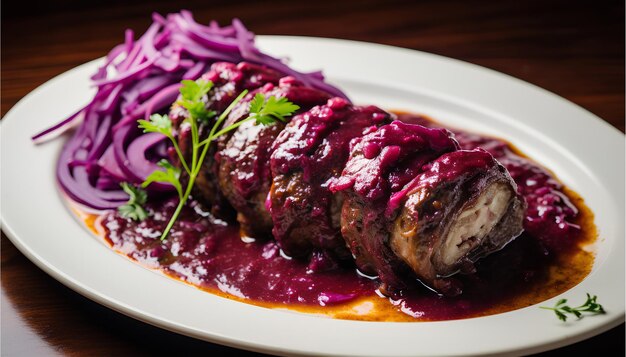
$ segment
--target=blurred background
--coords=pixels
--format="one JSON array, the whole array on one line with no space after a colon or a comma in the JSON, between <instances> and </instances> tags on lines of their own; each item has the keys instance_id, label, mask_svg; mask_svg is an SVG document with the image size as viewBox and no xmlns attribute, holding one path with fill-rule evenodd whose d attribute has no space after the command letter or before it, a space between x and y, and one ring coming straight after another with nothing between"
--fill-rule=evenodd
<instances>
[{"instance_id":1,"label":"blurred background","mask_svg":"<svg viewBox=\"0 0 626 357\"><path fill-rule=\"evenodd\" d=\"M519 78L555 93L583 107L624 133L624 45L625 41L624 1L452 1L448 0L416 1L247 1L101 1L5 1L1 2L1 112L2 116L25 95L53 77L81 64L102 56L123 40L125 28L132 28L138 36L148 28L154 11L164 14L185 8L191 10L199 22L217 21L221 24L229 23L234 16L240 18L252 32L264 35L290 35L328 37L372 42L424 51L473 63ZM241 355L240 351L195 340L164 331L123 316L80 296L49 277L26 259L3 234L1 251L2 321L2 355L130 355L195 354ZM624 324L592 339L543 355L554 356L569 353L599 353L603 355L624 355Z\"/></svg>"},{"instance_id":2,"label":"blurred background","mask_svg":"<svg viewBox=\"0 0 626 357\"><path fill-rule=\"evenodd\" d=\"M6 1L2 1L2 113L6 112L17 100L48 79L78 65L106 54L110 48L123 40L124 29L131 28L139 35L150 25L153 10L162 14L186 8L193 11L198 21L216 20L222 24L229 23L233 17L239 17L254 33L330 37L373 42L421 50L470 62L512 75L556 93L580 105L624 131L624 1L539 1L535 0L523 1L379 1L371 0L349 1L251 1L247 0L229 1L101 1Z\"/></svg>"}]
</instances>

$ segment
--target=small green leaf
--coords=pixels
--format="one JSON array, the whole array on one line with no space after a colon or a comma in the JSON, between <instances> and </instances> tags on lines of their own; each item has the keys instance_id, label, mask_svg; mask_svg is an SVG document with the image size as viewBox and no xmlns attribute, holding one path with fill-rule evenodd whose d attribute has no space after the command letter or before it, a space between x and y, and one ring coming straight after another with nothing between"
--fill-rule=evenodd
<instances>
[{"instance_id":1,"label":"small green leaf","mask_svg":"<svg viewBox=\"0 0 626 357\"><path fill-rule=\"evenodd\" d=\"M191 118L195 119L208 124L208 120L216 115L216 112L207 110L203 102L182 101L178 103L188 111Z\"/></svg>"},{"instance_id":2,"label":"small green leaf","mask_svg":"<svg viewBox=\"0 0 626 357\"><path fill-rule=\"evenodd\" d=\"M141 185L144 188L150 185L151 183L156 182L169 183L171 178L166 172L158 170L155 170L147 177Z\"/></svg>"},{"instance_id":3,"label":"small green leaf","mask_svg":"<svg viewBox=\"0 0 626 357\"><path fill-rule=\"evenodd\" d=\"M286 121L286 117L291 115L299 109L300 107L288 101L288 98L272 96L266 97L258 92L250 103L250 117L255 119L257 124L269 125L278 120L281 121Z\"/></svg>"},{"instance_id":4,"label":"small green leaf","mask_svg":"<svg viewBox=\"0 0 626 357\"><path fill-rule=\"evenodd\" d=\"M250 113L256 114L260 112L262 110L263 106L265 103L265 96L260 93L255 94L255 95L250 103L250 107L249 109Z\"/></svg>"},{"instance_id":5,"label":"small green leaf","mask_svg":"<svg viewBox=\"0 0 626 357\"><path fill-rule=\"evenodd\" d=\"M142 207L145 203L147 199L147 193L143 190L127 183L123 181L120 185L125 192L129 195L129 199L127 203L119 207L118 206L118 211L122 217L131 219L136 220L144 220L148 215L147 211Z\"/></svg>"},{"instance_id":6,"label":"small green leaf","mask_svg":"<svg viewBox=\"0 0 626 357\"><path fill-rule=\"evenodd\" d=\"M273 124L278 120L284 121L284 119L275 117L270 115L257 115L253 114L252 116L255 120L257 125L271 125Z\"/></svg>"},{"instance_id":7,"label":"small green leaf","mask_svg":"<svg viewBox=\"0 0 626 357\"><path fill-rule=\"evenodd\" d=\"M182 99L178 101L178 104L184 107L189 113L190 119L194 119L202 122L208 125L209 123L209 119L217 114L213 111L206 110L206 103L202 100L205 95L207 95L213 86L213 82L200 79L195 81L191 80L184 80L180 83L182 84L179 90L181 94Z\"/></svg>"},{"instance_id":8,"label":"small green leaf","mask_svg":"<svg viewBox=\"0 0 626 357\"><path fill-rule=\"evenodd\" d=\"M181 86L179 90L181 95L184 100L193 101L198 91L198 87L196 82L192 80L182 80L181 82Z\"/></svg>"},{"instance_id":9,"label":"small green leaf","mask_svg":"<svg viewBox=\"0 0 626 357\"><path fill-rule=\"evenodd\" d=\"M153 171L144 181L141 186L144 188L151 184L153 182L169 183L173 185L176 189L180 196L182 196L182 188L181 184L179 180L181 171L176 167L166 160L161 160L157 165L165 169L165 171L157 170Z\"/></svg>"},{"instance_id":10,"label":"small green leaf","mask_svg":"<svg viewBox=\"0 0 626 357\"><path fill-rule=\"evenodd\" d=\"M187 101L194 102L201 101L202 97L208 93L211 89L213 85L212 81L208 81L201 79L195 81L191 80L185 80L181 81L181 86L179 90L183 99Z\"/></svg>"},{"instance_id":11,"label":"small green leaf","mask_svg":"<svg viewBox=\"0 0 626 357\"><path fill-rule=\"evenodd\" d=\"M171 138L172 136L172 125L171 121L167 115L153 114L150 117L150 121L144 120L138 120L139 125L138 126L143 129L144 133L154 132L159 133Z\"/></svg>"},{"instance_id":12,"label":"small green leaf","mask_svg":"<svg viewBox=\"0 0 626 357\"><path fill-rule=\"evenodd\" d=\"M289 102L287 98L283 97L270 96L266 103L266 112L270 115L274 116L279 119L283 120L284 116L289 116L300 108L299 106Z\"/></svg>"}]
</instances>

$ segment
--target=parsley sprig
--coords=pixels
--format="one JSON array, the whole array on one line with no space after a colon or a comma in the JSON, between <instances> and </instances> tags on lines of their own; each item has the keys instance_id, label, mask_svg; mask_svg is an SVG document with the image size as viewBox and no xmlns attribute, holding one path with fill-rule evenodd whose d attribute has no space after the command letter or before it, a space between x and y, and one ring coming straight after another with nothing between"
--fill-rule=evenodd
<instances>
[{"instance_id":1,"label":"parsley sprig","mask_svg":"<svg viewBox=\"0 0 626 357\"><path fill-rule=\"evenodd\" d=\"M597 303L597 295L592 296L588 293L586 293L587 299L584 304L577 307L571 307L567 305L567 299L562 299L558 300L554 307L547 307L541 306L540 308L554 311L557 317L562 321L566 321L568 317L568 314L573 315L580 319L584 317L583 313L598 314L602 314L606 313L604 309L601 304Z\"/></svg>"},{"instance_id":2,"label":"parsley sprig","mask_svg":"<svg viewBox=\"0 0 626 357\"><path fill-rule=\"evenodd\" d=\"M147 198L147 194L145 191L126 182L122 182L120 185L125 192L129 195L129 199L127 203L117 208L119 212L122 217L129 218L135 220L141 220L145 219L148 215L147 211L142 207L146 202Z\"/></svg>"},{"instance_id":3,"label":"parsley sprig","mask_svg":"<svg viewBox=\"0 0 626 357\"><path fill-rule=\"evenodd\" d=\"M272 125L277 121L286 122L286 117L290 116L300 108L298 105L289 102L287 98L272 96L267 97L260 93L257 93L249 104L249 115L248 117L217 132L212 131L208 138L204 140L201 144L209 142L226 133L237 128L247 122L254 120L259 125Z\"/></svg>"},{"instance_id":4,"label":"parsley sprig","mask_svg":"<svg viewBox=\"0 0 626 357\"><path fill-rule=\"evenodd\" d=\"M300 108L286 99L273 96L267 97L260 93L256 94L250 104L250 115L246 118L224 128L220 128L226 118L236 105L247 95L248 91L244 90L214 121L211 129L207 137L201 141L199 130L199 122L209 126L217 113L206 109L205 99L213 86L213 82L200 79L195 81L183 80L180 90L181 98L177 103L187 109L189 116L182 122L189 124L191 131L191 162L182 153L172 131L172 124L167 115L153 114L149 120L138 120L139 126L145 133L152 132L161 133L170 139L177 154L182 167L188 176L187 184L184 190L180 179L182 171L166 160L161 160L158 165L165 170L157 170L151 173L142 184L144 188L153 182L171 183L176 189L179 197L179 203L162 234L160 239L164 240L168 235L186 202L189 197L196 179L199 174L205 157L212 142L219 137L235 129L244 123L253 120L258 124L270 125L278 121L285 121L287 116L291 115Z\"/></svg>"},{"instance_id":5,"label":"parsley sprig","mask_svg":"<svg viewBox=\"0 0 626 357\"><path fill-rule=\"evenodd\" d=\"M255 119L257 123L266 124L271 124L275 120L285 121L285 117L290 115L299 109L299 106L289 102L287 98L271 96L267 98L258 92L250 103L250 118Z\"/></svg>"}]
</instances>

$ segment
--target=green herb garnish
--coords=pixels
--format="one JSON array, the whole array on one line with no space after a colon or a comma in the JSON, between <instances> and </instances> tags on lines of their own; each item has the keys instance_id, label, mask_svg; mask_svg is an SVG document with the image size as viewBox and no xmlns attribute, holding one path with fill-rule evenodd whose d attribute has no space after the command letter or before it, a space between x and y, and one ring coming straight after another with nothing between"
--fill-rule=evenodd
<instances>
[{"instance_id":1,"label":"green herb garnish","mask_svg":"<svg viewBox=\"0 0 626 357\"><path fill-rule=\"evenodd\" d=\"M141 185L143 188L147 187L150 183L155 182L164 182L172 184L176 189L180 197L182 197L183 193L182 187L180 182L180 178L181 170L173 165L168 161L163 159L156 164L166 170L164 171L160 170L156 170L151 173Z\"/></svg>"},{"instance_id":2,"label":"green herb garnish","mask_svg":"<svg viewBox=\"0 0 626 357\"><path fill-rule=\"evenodd\" d=\"M142 207L145 203L147 198L147 194L145 191L126 182L122 182L120 185L125 192L129 194L130 197L127 203L117 208L121 216L125 218L129 218L133 220L144 220L148 215L147 211Z\"/></svg>"},{"instance_id":3,"label":"green herb garnish","mask_svg":"<svg viewBox=\"0 0 626 357\"><path fill-rule=\"evenodd\" d=\"M267 98L261 94L257 93L250 104L250 117L256 120L257 124L271 124L276 120L285 121L285 117L290 115L299 109L299 106L289 102L285 97L278 98L274 96Z\"/></svg>"},{"instance_id":4,"label":"green herb garnish","mask_svg":"<svg viewBox=\"0 0 626 357\"><path fill-rule=\"evenodd\" d=\"M250 103L249 110L249 116L245 119L239 121L215 133L212 131L208 138L201 142L201 145L212 141L218 137L230 131L235 129L246 122L254 120L258 125L270 125L278 121L285 122L287 117L291 115L300 108L298 105L294 104L283 97L279 98L275 96L266 97L258 92ZM235 103L240 99L238 98L232 103ZM216 129L215 125L212 129Z\"/></svg>"},{"instance_id":5,"label":"green herb garnish","mask_svg":"<svg viewBox=\"0 0 626 357\"><path fill-rule=\"evenodd\" d=\"M217 114L213 111L207 111L203 98L211 89L213 85L212 81L207 81L200 79L195 81L189 80L184 80L180 83L182 84L180 91L182 99L177 103L185 108L189 112L190 116L208 125L210 119Z\"/></svg>"},{"instance_id":6,"label":"green herb garnish","mask_svg":"<svg viewBox=\"0 0 626 357\"><path fill-rule=\"evenodd\" d=\"M183 168L188 176L187 184L184 190L180 181L181 171L166 160L159 161L159 166L165 169L155 171L143 182L142 187L146 187L153 182L163 182L172 184L176 188L179 198L179 203L162 234L160 239L164 241L180 213L190 194L210 145L216 138L233 130L248 121L255 120L257 124L272 125L276 120L285 121L285 117L293 114L299 107L286 99L273 96L266 97L261 94L256 94L250 104L250 116L218 131L221 125L235 106L249 92L245 89L214 122L207 138L201 141L199 135L198 122L209 125L212 118L216 116L216 112L207 110L203 99L212 88L213 82L201 80L183 80L180 90L182 99L177 102L189 112L189 116L183 121L190 125L191 131L191 162L187 161L180 150L172 132L171 120L165 115L154 114L150 117L150 121L139 120L139 127L144 129L144 132L156 132L167 136L172 142Z\"/></svg>"},{"instance_id":7,"label":"green herb garnish","mask_svg":"<svg viewBox=\"0 0 626 357\"><path fill-rule=\"evenodd\" d=\"M558 300L554 307L547 307L541 306L540 308L554 311L558 318L562 321L566 321L568 317L567 314L573 315L580 319L584 317L583 313L598 314L602 314L606 313L604 309L601 304L597 303L597 296L592 296L587 293L587 299L584 304L577 307L571 307L566 304L568 299L562 299Z\"/></svg>"}]
</instances>

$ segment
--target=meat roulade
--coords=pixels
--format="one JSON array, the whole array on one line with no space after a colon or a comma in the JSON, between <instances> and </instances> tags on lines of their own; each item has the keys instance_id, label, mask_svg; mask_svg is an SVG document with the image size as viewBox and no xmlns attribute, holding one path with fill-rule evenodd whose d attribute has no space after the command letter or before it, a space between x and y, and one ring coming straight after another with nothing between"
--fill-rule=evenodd
<instances>
[{"instance_id":1,"label":"meat roulade","mask_svg":"<svg viewBox=\"0 0 626 357\"><path fill-rule=\"evenodd\" d=\"M444 129L432 129L396 121L354 141L350 157L341 177L330 185L331 190L345 195L342 213L342 233L355 257L358 268L366 274L378 276L382 282L381 289L390 295L406 286L402 276L407 268L424 284L444 294L453 295L460 293L459 287L446 278L462 270L471 270L473 262L486 255L500 249L521 233L525 202L517 193L515 184L504 167L484 150L461 150L450 132Z\"/></svg>"},{"instance_id":2,"label":"meat roulade","mask_svg":"<svg viewBox=\"0 0 626 357\"><path fill-rule=\"evenodd\" d=\"M340 260L354 260L362 273L380 278L382 292L390 295L402 289L411 275L441 293L452 295L460 292L451 276L460 271L471 271L476 260L500 249L521 233L525 202L516 192L516 186L505 168L484 150L461 150L451 131L394 121L395 116L374 106L356 106L341 98L330 98L329 94L306 86L292 78L266 68L247 63L216 63L202 78L213 81L214 86L205 99L207 109L221 113L230 102L244 90L251 91L232 111L224 125L234 124L248 115L250 101L256 93L286 98L301 108L289 123L262 126L250 121L218 139L205 160L192 195L212 208L213 213L222 216L234 207L244 234L253 237L273 236L287 255L305 259L316 251ZM169 113L176 128L180 148L184 153L189 147L189 129L181 124L187 113L175 104ZM206 135L204 126L200 125L200 135Z\"/></svg>"}]
</instances>

